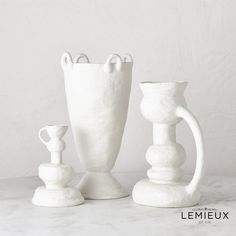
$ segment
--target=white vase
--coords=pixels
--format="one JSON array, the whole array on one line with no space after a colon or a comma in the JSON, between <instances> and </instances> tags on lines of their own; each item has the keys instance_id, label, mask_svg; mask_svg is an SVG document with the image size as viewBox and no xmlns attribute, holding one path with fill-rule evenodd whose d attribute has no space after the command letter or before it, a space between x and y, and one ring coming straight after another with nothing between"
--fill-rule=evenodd
<instances>
[{"instance_id":1,"label":"white vase","mask_svg":"<svg viewBox=\"0 0 236 236\"><path fill-rule=\"evenodd\" d=\"M126 121L131 85L132 75L132 57L128 55L123 59L118 55L114 54L110 55L104 64L98 64L90 63L88 58L84 53L77 56L72 60L70 53L63 53L61 60L61 64L64 72L65 86L69 115L78 156L87 171L80 182L79 187L84 197L88 199L103 199L118 198L127 196L127 193L113 176L110 172L114 165L119 152L124 129Z\"/></svg>"},{"instance_id":2,"label":"white vase","mask_svg":"<svg viewBox=\"0 0 236 236\"><path fill-rule=\"evenodd\" d=\"M133 193L133 198L135 202L144 205L159 207L182 207L195 205L199 202L200 194L198 189L203 172L204 160L203 140L201 131L197 121L191 113L187 110L184 95L184 91L187 85L187 82L144 82L139 85L144 95L141 105L141 111L144 117L149 121L153 123L153 145L149 147L146 153L146 158L148 162L152 167L147 172L148 178L140 181L134 186ZM182 172L181 166L185 160L185 153L184 149L180 144L176 143L176 136L175 134L176 124L183 119L186 121L190 127L193 133L195 139L197 151L197 157L195 173L192 179L188 184L181 182Z\"/></svg>"},{"instance_id":3,"label":"white vase","mask_svg":"<svg viewBox=\"0 0 236 236\"><path fill-rule=\"evenodd\" d=\"M48 125L39 131L39 138L41 142L45 144L47 148L51 153L51 163L44 163L39 166L39 176L45 184L45 186L41 186L37 188L34 194L32 201L33 204L41 206L54 207L62 207L78 205L84 202L84 199L79 190L76 188L71 187L67 185L73 177L73 169L68 165L63 163L62 158L62 152L65 148L65 143L62 139L67 130L68 126L60 125ZM48 142L44 140L41 135L45 130L50 138Z\"/></svg>"}]
</instances>

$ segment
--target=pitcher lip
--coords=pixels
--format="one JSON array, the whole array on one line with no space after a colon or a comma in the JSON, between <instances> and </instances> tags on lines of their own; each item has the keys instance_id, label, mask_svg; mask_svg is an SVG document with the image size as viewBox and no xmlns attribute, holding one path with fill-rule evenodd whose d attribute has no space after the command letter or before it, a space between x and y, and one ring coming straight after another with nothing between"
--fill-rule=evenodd
<instances>
[{"instance_id":1,"label":"pitcher lip","mask_svg":"<svg viewBox=\"0 0 236 236\"><path fill-rule=\"evenodd\" d=\"M171 91L175 93L176 92L180 91L184 91L188 83L187 81L143 81L142 83L141 81L139 85L142 91L147 91L145 90L152 91L157 91L155 90L162 91Z\"/></svg>"},{"instance_id":2,"label":"pitcher lip","mask_svg":"<svg viewBox=\"0 0 236 236\"><path fill-rule=\"evenodd\" d=\"M189 82L185 81L143 81L139 83L141 84L139 85L146 84L186 84Z\"/></svg>"}]
</instances>

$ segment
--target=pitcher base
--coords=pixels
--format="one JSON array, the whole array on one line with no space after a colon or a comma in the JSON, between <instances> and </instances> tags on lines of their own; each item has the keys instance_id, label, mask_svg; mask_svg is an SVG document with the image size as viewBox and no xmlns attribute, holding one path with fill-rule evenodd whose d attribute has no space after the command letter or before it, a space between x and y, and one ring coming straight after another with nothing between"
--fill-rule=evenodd
<instances>
[{"instance_id":1,"label":"pitcher base","mask_svg":"<svg viewBox=\"0 0 236 236\"><path fill-rule=\"evenodd\" d=\"M82 178L78 186L81 192L85 199L112 199L126 197L128 196L128 194L123 188L117 180L108 172L87 172Z\"/></svg>"},{"instance_id":2,"label":"pitcher base","mask_svg":"<svg viewBox=\"0 0 236 236\"><path fill-rule=\"evenodd\" d=\"M134 188L132 193L133 199L138 204L156 207L183 207L192 206L198 204L200 197L200 193L198 192L194 193L193 195L188 193L186 190L186 186L181 184L174 185L168 184L160 184L154 183L149 181L149 179L144 179L140 181L134 186Z\"/></svg>"}]
</instances>

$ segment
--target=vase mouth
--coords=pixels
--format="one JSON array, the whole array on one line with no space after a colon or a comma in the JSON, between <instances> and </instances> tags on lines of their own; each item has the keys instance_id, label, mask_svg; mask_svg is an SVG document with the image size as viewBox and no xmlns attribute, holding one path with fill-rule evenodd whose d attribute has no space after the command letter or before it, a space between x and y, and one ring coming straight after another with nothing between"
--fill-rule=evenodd
<instances>
[{"instance_id":1,"label":"vase mouth","mask_svg":"<svg viewBox=\"0 0 236 236\"><path fill-rule=\"evenodd\" d=\"M107 63L103 62L73 62L73 65L76 66L89 66L87 65L92 66L103 66ZM132 62L122 62L122 64L132 65L134 63ZM113 65L117 64L114 62L109 63L112 65Z\"/></svg>"},{"instance_id":2,"label":"vase mouth","mask_svg":"<svg viewBox=\"0 0 236 236\"><path fill-rule=\"evenodd\" d=\"M61 64L63 69L67 67L66 66L70 65L71 66L80 68L81 67L88 67L95 66L93 67L108 65L114 65L118 64L119 68L122 64L122 66L127 65L133 65L133 59L131 55L130 54L126 54L122 57L118 54L113 53L108 56L106 60L103 63L99 62L91 62L89 58L86 54L82 53L81 53L74 57L73 58L69 52L64 52L62 55L61 60Z\"/></svg>"}]
</instances>

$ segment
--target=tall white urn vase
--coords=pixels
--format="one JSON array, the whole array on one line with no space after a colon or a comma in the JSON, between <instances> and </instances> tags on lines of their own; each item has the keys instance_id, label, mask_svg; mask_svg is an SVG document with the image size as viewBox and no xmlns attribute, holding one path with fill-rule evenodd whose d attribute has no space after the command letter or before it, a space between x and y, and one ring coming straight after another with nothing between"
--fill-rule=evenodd
<instances>
[{"instance_id":1,"label":"tall white urn vase","mask_svg":"<svg viewBox=\"0 0 236 236\"><path fill-rule=\"evenodd\" d=\"M200 197L199 186L203 175L204 163L204 150L202 133L199 125L196 119L186 107L184 92L188 82L144 82L139 85L144 95L141 104L141 111L144 117L149 121L153 123L153 144L148 149L146 153L146 160L152 166L147 172L148 179L144 179L138 182L134 187L132 195L135 202L139 204L158 207L182 207L191 206L197 204ZM181 179L183 173L181 167L185 160L185 151L181 144L176 142L176 126L181 120L185 120L192 131L195 139L197 154L196 166L194 175L190 183L184 183Z\"/></svg>"},{"instance_id":2,"label":"tall white urn vase","mask_svg":"<svg viewBox=\"0 0 236 236\"><path fill-rule=\"evenodd\" d=\"M69 53L63 53L61 60L61 64L64 72L65 88L68 108L71 125L75 143L78 155L86 171L79 184L79 188L86 199L108 199L126 197L127 193L116 179L112 176L110 172L114 165L119 151L126 121L130 94L132 75L132 68L133 64L131 55L126 55L123 60L119 55L115 54L110 55L104 64L97 64L91 63L85 54L80 54L73 59Z\"/></svg>"}]
</instances>

